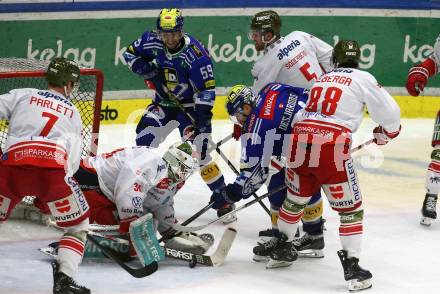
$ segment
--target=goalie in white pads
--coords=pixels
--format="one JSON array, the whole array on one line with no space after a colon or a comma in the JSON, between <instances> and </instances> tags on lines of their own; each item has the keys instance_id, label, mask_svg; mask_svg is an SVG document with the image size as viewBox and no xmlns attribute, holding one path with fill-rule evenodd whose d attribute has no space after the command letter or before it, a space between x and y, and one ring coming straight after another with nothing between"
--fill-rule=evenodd
<instances>
[{"instance_id":1,"label":"goalie in white pads","mask_svg":"<svg viewBox=\"0 0 440 294\"><path fill-rule=\"evenodd\" d=\"M90 290L82 286L77 285L73 278L77 271L83 255L85 241L89 223L89 207L77 183L72 177L80 163L82 122L79 112L69 99L70 95L79 81L80 70L74 62L60 57L52 60L48 67L46 78L48 85L48 90L30 89L32 88L11 90L8 94L0 95L0 118L9 120L8 138L5 145L5 149L0 161L0 224L8 218L13 208L21 201L24 196L31 195L36 196L39 201L47 205L49 212L53 215L58 226L64 228L65 232L60 241L58 261L53 263L54 284L52 293L88 294Z\"/></svg>"},{"instance_id":2,"label":"goalie in white pads","mask_svg":"<svg viewBox=\"0 0 440 294\"><path fill-rule=\"evenodd\" d=\"M438 195L440 191L440 110L439 110L436 117L434 127L434 131L432 139L432 146L434 149L431 154L431 162L428 167L425 185L426 189L426 193L421 212L422 216L420 223L423 225L430 226L433 220L437 218L436 208ZM413 96L418 96L427 84L429 78L437 74L440 70L440 35L439 35L433 48L434 52L424 61L420 64L412 67L409 72L406 85L409 94Z\"/></svg>"},{"instance_id":3,"label":"goalie in white pads","mask_svg":"<svg viewBox=\"0 0 440 294\"><path fill-rule=\"evenodd\" d=\"M119 234L128 234L130 223L142 215L152 213L158 232L163 236L167 236L171 228L165 223L176 223L174 207L174 196L184 184L186 180L193 172L197 161L191 156L192 148L190 142L173 144L161 157L154 148L142 146L121 149L94 157L84 159L79 170L75 176L82 188L91 208L90 222L105 225L114 225L119 224ZM165 246L170 248L189 251L195 253L205 253L212 243L207 233L200 238L195 234L188 233L165 240ZM136 254L132 249L131 254Z\"/></svg>"}]
</instances>

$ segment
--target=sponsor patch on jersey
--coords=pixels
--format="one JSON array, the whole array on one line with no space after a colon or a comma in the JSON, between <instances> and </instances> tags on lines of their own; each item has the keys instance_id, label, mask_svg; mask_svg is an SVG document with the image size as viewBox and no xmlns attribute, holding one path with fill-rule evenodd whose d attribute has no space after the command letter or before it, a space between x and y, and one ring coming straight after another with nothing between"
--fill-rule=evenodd
<instances>
[{"instance_id":1,"label":"sponsor patch on jersey","mask_svg":"<svg viewBox=\"0 0 440 294\"><path fill-rule=\"evenodd\" d=\"M193 44L191 44L190 47L194 52L194 53L197 57L198 59L202 57L203 55L203 54L199 48Z\"/></svg>"},{"instance_id":2,"label":"sponsor patch on jersey","mask_svg":"<svg viewBox=\"0 0 440 294\"><path fill-rule=\"evenodd\" d=\"M286 46L280 49L277 55L279 60L281 60L285 57L288 57L291 51L292 51L297 47L301 45L300 41L298 40L292 40L292 42Z\"/></svg>"},{"instance_id":3,"label":"sponsor patch on jersey","mask_svg":"<svg viewBox=\"0 0 440 294\"><path fill-rule=\"evenodd\" d=\"M141 208L143 203L143 199L140 197L133 197L132 199L132 203L135 208Z\"/></svg>"},{"instance_id":4,"label":"sponsor patch on jersey","mask_svg":"<svg viewBox=\"0 0 440 294\"><path fill-rule=\"evenodd\" d=\"M205 82L205 88L210 89L210 88L214 88L215 86L215 80L209 80Z\"/></svg>"},{"instance_id":5,"label":"sponsor patch on jersey","mask_svg":"<svg viewBox=\"0 0 440 294\"><path fill-rule=\"evenodd\" d=\"M267 93L265 100L263 101L263 105L258 116L263 119L273 120L274 116L275 108L275 106L280 92L271 90Z\"/></svg>"}]
</instances>

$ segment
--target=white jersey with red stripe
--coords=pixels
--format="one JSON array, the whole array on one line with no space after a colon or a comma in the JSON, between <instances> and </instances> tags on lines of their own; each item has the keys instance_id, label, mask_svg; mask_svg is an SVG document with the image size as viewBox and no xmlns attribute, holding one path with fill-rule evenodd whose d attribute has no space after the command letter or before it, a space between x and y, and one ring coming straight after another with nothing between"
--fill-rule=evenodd
<instances>
[{"instance_id":1,"label":"white jersey with red stripe","mask_svg":"<svg viewBox=\"0 0 440 294\"><path fill-rule=\"evenodd\" d=\"M140 216L143 212L145 206L152 208L172 202L172 197L163 191L168 189L168 182L166 183L168 175L168 168L166 163L158 153L152 148L144 146L137 146L120 149L94 157L85 159L86 163L96 170L101 190L109 200L116 204L119 216L122 220L134 216ZM152 188L159 188L157 191Z\"/></svg>"},{"instance_id":2,"label":"white jersey with red stripe","mask_svg":"<svg viewBox=\"0 0 440 294\"><path fill-rule=\"evenodd\" d=\"M8 138L5 144L5 150L2 159L5 164L16 165L30 165L44 167L64 167L67 159L67 172L71 175L78 169L81 153L81 141L82 121L79 113L74 104L60 93L50 90L41 90L29 88L11 90L8 94L0 95L0 118L9 120Z\"/></svg>"},{"instance_id":3,"label":"white jersey with red stripe","mask_svg":"<svg viewBox=\"0 0 440 294\"><path fill-rule=\"evenodd\" d=\"M252 74L254 78L253 91L257 94L267 84L271 82L277 82L297 87L310 89L316 79L326 72L332 70L331 58L333 49L330 45L316 37L307 33L300 31L294 31L270 45L265 49L263 54L254 64L252 70Z\"/></svg>"},{"instance_id":4,"label":"white jersey with red stripe","mask_svg":"<svg viewBox=\"0 0 440 294\"><path fill-rule=\"evenodd\" d=\"M296 122L300 122L303 127L309 125L330 127L333 126L339 126L340 131L356 132L364 116L366 106L370 116L374 121L380 125L389 133L398 132L400 127L400 109L396 102L390 95L377 81L372 75L365 71L349 68L338 68L324 75L317 80L311 89L306 108L300 110L295 118Z\"/></svg>"}]
</instances>

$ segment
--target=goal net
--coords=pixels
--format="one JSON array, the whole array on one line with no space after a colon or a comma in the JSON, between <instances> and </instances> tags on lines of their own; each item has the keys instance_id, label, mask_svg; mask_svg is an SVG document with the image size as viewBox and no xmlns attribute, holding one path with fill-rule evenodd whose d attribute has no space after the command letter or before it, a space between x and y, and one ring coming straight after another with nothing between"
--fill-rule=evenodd
<instances>
[{"instance_id":1,"label":"goal net","mask_svg":"<svg viewBox=\"0 0 440 294\"><path fill-rule=\"evenodd\" d=\"M83 132L82 157L89 155L95 155L97 150L100 119L100 115L103 87L103 75L101 71L96 69L81 69L79 89L69 97L79 111L83 122ZM45 61L20 58L0 58L0 94L8 93L11 89L26 88L47 89L47 84L45 77L45 72L50 61ZM0 146L3 150L6 141L8 129L8 121L0 121Z\"/></svg>"},{"instance_id":2,"label":"goal net","mask_svg":"<svg viewBox=\"0 0 440 294\"><path fill-rule=\"evenodd\" d=\"M96 69L80 69L80 78L79 89L71 95L70 99L79 111L83 122L83 128L82 157L90 155L96 155L97 152L101 105L103 89L103 75L101 71ZM45 77L45 72L50 61L46 61L18 58L0 58L0 94L8 93L11 89L26 88L47 89L47 84ZM9 217L19 219L27 219L42 222L48 217L41 214L33 205L34 196L30 195L25 197L21 203L15 209ZM8 121L4 120L0 120L0 147L3 151L8 134Z\"/></svg>"}]
</instances>

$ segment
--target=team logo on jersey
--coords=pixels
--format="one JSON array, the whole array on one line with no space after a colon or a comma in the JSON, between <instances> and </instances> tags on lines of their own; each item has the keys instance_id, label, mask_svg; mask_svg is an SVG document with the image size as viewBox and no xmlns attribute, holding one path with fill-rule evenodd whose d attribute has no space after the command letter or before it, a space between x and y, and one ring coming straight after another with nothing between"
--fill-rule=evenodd
<instances>
[{"instance_id":1,"label":"team logo on jersey","mask_svg":"<svg viewBox=\"0 0 440 294\"><path fill-rule=\"evenodd\" d=\"M266 119L273 120L274 116L275 108L276 103L278 98L279 92L277 91L270 90L267 94L262 107L260 111L259 117L263 119Z\"/></svg>"},{"instance_id":2,"label":"team logo on jersey","mask_svg":"<svg viewBox=\"0 0 440 294\"><path fill-rule=\"evenodd\" d=\"M175 87L179 84L178 78L178 74L176 69L172 68L164 67L163 69L166 82L166 86L168 90L174 91Z\"/></svg>"}]
</instances>

